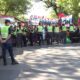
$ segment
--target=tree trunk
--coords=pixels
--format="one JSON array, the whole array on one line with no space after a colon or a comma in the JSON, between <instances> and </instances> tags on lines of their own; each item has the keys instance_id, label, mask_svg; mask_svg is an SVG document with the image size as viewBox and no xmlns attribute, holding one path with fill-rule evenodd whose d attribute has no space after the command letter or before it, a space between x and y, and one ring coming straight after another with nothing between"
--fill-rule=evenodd
<instances>
[{"instance_id":1,"label":"tree trunk","mask_svg":"<svg viewBox=\"0 0 80 80\"><path fill-rule=\"evenodd\" d=\"M8 11L9 13L9 8L6 10L5 11L4 15L7 15Z\"/></svg>"}]
</instances>

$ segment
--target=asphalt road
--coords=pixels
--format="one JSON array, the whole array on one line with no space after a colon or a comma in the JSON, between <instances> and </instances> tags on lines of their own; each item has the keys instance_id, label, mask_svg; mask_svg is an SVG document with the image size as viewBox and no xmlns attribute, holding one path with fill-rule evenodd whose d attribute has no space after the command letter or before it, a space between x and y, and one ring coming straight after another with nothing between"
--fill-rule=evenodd
<instances>
[{"instance_id":1,"label":"asphalt road","mask_svg":"<svg viewBox=\"0 0 80 80\"><path fill-rule=\"evenodd\" d=\"M33 47L19 48L15 48L14 50L15 58L19 63L19 65L11 65L10 58L8 54L7 56L8 65L7 66L3 66L2 64L2 60L0 60L0 80L80 80L80 47L78 46L74 46L74 45L72 46L45 46L37 47L39 46Z\"/></svg>"}]
</instances>

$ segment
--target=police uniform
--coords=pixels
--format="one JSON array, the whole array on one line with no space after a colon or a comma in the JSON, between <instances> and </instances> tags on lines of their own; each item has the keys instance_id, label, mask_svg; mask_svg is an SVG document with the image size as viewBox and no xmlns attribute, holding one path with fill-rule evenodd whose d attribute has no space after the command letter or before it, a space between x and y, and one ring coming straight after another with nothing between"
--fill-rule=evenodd
<instances>
[{"instance_id":1,"label":"police uniform","mask_svg":"<svg viewBox=\"0 0 80 80\"><path fill-rule=\"evenodd\" d=\"M29 38L30 44L30 46L33 46L34 40L34 32L33 28L31 29L30 30Z\"/></svg>"},{"instance_id":2,"label":"police uniform","mask_svg":"<svg viewBox=\"0 0 80 80\"><path fill-rule=\"evenodd\" d=\"M54 27L54 33L56 42L59 43L60 39L60 33L59 35L60 31L59 27Z\"/></svg>"},{"instance_id":3,"label":"police uniform","mask_svg":"<svg viewBox=\"0 0 80 80\"><path fill-rule=\"evenodd\" d=\"M43 40L43 38L42 31L43 33L43 28L40 24L38 27L38 38L39 44L40 46Z\"/></svg>"},{"instance_id":4,"label":"police uniform","mask_svg":"<svg viewBox=\"0 0 80 80\"><path fill-rule=\"evenodd\" d=\"M27 45L27 39L26 41L27 33L27 28L25 26L22 31L23 35L22 36L23 42L23 46L26 47Z\"/></svg>"},{"instance_id":5,"label":"police uniform","mask_svg":"<svg viewBox=\"0 0 80 80\"><path fill-rule=\"evenodd\" d=\"M66 26L62 26L62 41L65 45L66 41L66 33L67 29Z\"/></svg>"},{"instance_id":6,"label":"police uniform","mask_svg":"<svg viewBox=\"0 0 80 80\"><path fill-rule=\"evenodd\" d=\"M17 45L18 47L22 47L23 45L23 41L22 36L23 34L22 33L22 29L23 28L19 27L17 29Z\"/></svg>"},{"instance_id":7,"label":"police uniform","mask_svg":"<svg viewBox=\"0 0 80 80\"><path fill-rule=\"evenodd\" d=\"M72 42L72 38L73 36L75 31L74 26L71 25L69 29L70 33L70 38Z\"/></svg>"},{"instance_id":8,"label":"police uniform","mask_svg":"<svg viewBox=\"0 0 80 80\"><path fill-rule=\"evenodd\" d=\"M15 26L12 31L12 36L13 46L16 47L17 45L17 31Z\"/></svg>"},{"instance_id":9,"label":"police uniform","mask_svg":"<svg viewBox=\"0 0 80 80\"><path fill-rule=\"evenodd\" d=\"M2 44L1 48L2 46L2 54L4 65L7 65L6 56L6 51L7 49L11 58L12 64L17 64L17 63L14 58L12 45L11 36L11 30L10 26L4 25L6 26L1 27L0 31L1 39L2 40L1 42ZM5 23L9 22L10 21L5 21ZM10 38L8 40L8 38L10 34ZM4 42L2 42L2 41L6 41Z\"/></svg>"},{"instance_id":10,"label":"police uniform","mask_svg":"<svg viewBox=\"0 0 80 80\"><path fill-rule=\"evenodd\" d=\"M48 46L50 44L52 44L53 40L53 27L52 26L48 26L47 29L47 42Z\"/></svg>"}]
</instances>

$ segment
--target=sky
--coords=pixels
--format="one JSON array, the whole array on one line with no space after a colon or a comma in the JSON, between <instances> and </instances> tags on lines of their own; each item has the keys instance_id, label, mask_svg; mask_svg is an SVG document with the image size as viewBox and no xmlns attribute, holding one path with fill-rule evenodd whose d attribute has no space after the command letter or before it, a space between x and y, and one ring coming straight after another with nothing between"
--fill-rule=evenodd
<instances>
[{"instance_id":1,"label":"sky","mask_svg":"<svg viewBox=\"0 0 80 80\"><path fill-rule=\"evenodd\" d=\"M30 16L31 15L44 16L46 17L49 13L49 10L45 7L45 3L41 2L43 1L37 0L33 0L32 5L33 3L32 9L31 7L30 11L28 15Z\"/></svg>"}]
</instances>

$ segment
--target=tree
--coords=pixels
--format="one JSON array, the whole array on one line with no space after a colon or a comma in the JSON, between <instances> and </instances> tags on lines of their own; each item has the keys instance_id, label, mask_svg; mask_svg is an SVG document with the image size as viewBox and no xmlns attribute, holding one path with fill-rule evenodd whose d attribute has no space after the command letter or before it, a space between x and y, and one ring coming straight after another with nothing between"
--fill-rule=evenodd
<instances>
[{"instance_id":1,"label":"tree","mask_svg":"<svg viewBox=\"0 0 80 80\"><path fill-rule=\"evenodd\" d=\"M43 0L46 4L48 8L50 7L54 8L53 9L56 13L57 14L60 12L62 12L66 14L72 14L74 18L74 22L76 22L78 18L78 16L80 13L80 0Z\"/></svg>"},{"instance_id":2,"label":"tree","mask_svg":"<svg viewBox=\"0 0 80 80\"><path fill-rule=\"evenodd\" d=\"M11 15L16 16L14 15L24 14L27 10L28 9L31 7L31 1L29 0L0 0L0 13L4 15Z\"/></svg>"},{"instance_id":3,"label":"tree","mask_svg":"<svg viewBox=\"0 0 80 80\"><path fill-rule=\"evenodd\" d=\"M47 7L48 8L52 7L56 14L58 14L57 6L55 2L57 1L55 0L42 0L46 3Z\"/></svg>"}]
</instances>

